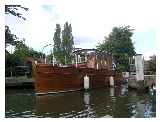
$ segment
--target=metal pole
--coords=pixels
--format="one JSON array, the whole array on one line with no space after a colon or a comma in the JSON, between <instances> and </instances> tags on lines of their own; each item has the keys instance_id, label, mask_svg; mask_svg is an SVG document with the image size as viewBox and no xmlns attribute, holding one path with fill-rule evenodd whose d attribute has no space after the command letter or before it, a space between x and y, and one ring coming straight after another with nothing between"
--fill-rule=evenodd
<instances>
[{"instance_id":1,"label":"metal pole","mask_svg":"<svg viewBox=\"0 0 160 122\"><path fill-rule=\"evenodd\" d=\"M66 54L64 57L64 65L66 65Z\"/></svg>"},{"instance_id":2,"label":"metal pole","mask_svg":"<svg viewBox=\"0 0 160 122\"><path fill-rule=\"evenodd\" d=\"M75 53L75 57L76 69L77 67L77 55Z\"/></svg>"},{"instance_id":3,"label":"metal pole","mask_svg":"<svg viewBox=\"0 0 160 122\"><path fill-rule=\"evenodd\" d=\"M85 53L85 62L87 62L87 55Z\"/></svg>"},{"instance_id":4,"label":"metal pole","mask_svg":"<svg viewBox=\"0 0 160 122\"><path fill-rule=\"evenodd\" d=\"M12 73L12 65L11 68L11 78L13 76Z\"/></svg>"}]
</instances>

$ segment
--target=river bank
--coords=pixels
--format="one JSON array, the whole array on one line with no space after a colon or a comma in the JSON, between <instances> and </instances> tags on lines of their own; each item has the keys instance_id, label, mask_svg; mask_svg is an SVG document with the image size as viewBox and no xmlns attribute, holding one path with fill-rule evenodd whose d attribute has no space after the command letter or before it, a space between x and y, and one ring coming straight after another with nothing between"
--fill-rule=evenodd
<instances>
[{"instance_id":1,"label":"river bank","mask_svg":"<svg viewBox=\"0 0 160 122\"><path fill-rule=\"evenodd\" d=\"M142 90L150 88L154 85L155 87L156 85L156 75L144 75L144 81L137 81L136 79L136 75L130 75L130 77L128 79L128 87L133 89Z\"/></svg>"},{"instance_id":2,"label":"river bank","mask_svg":"<svg viewBox=\"0 0 160 122\"><path fill-rule=\"evenodd\" d=\"M5 88L16 88L20 89L27 88L34 88L34 79L33 78L23 77L6 77L5 80Z\"/></svg>"}]
</instances>

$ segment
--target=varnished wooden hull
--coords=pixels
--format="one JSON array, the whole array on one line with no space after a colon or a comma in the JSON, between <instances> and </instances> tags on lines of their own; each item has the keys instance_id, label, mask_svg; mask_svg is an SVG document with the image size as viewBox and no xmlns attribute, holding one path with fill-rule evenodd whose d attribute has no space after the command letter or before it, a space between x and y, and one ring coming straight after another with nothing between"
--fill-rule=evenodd
<instances>
[{"instance_id":1,"label":"varnished wooden hull","mask_svg":"<svg viewBox=\"0 0 160 122\"><path fill-rule=\"evenodd\" d=\"M86 74L89 78L89 86L91 89L94 88L105 87L109 87L109 78L110 76L114 76L115 80L117 81L116 84L117 86L120 82L121 78L121 76L119 76L112 71L108 71L107 69L95 70L97 69L85 68L67 67L53 67L52 65L46 64L40 64L36 65L34 70L35 74L35 89L36 93L47 93L67 91L78 90L83 90L84 88L84 77Z\"/></svg>"}]
</instances>

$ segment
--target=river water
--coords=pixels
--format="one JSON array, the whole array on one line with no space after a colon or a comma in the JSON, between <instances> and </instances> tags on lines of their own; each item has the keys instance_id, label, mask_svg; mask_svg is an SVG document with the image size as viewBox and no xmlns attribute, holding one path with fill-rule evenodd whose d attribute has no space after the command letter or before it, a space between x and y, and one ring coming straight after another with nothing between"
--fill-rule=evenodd
<instances>
[{"instance_id":1,"label":"river water","mask_svg":"<svg viewBox=\"0 0 160 122\"><path fill-rule=\"evenodd\" d=\"M97 117L95 118L103 117L126 118L144 118L155 117L156 115L156 105L155 101L152 100L149 94L145 93L138 93L135 91L128 90L127 86L126 85L122 85L121 87L112 88L108 88L104 89L104 88L87 91L80 91L64 93L53 94L43 95L36 95L34 91L34 90L25 89L21 90L9 89L6 90L5 107L5 114L6 118L19 117L39 117L68 118L76 117L81 118L90 118Z\"/></svg>"}]
</instances>

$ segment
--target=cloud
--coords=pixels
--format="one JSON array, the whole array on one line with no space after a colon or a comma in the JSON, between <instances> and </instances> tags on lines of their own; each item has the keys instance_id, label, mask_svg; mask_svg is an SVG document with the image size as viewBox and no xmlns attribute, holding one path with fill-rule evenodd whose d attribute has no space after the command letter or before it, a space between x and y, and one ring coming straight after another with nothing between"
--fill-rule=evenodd
<instances>
[{"instance_id":1,"label":"cloud","mask_svg":"<svg viewBox=\"0 0 160 122\"><path fill-rule=\"evenodd\" d=\"M28 44L37 50L39 50L48 43L53 43L52 39L54 34L56 22L60 24L62 29L65 22L67 21L72 24L73 34L76 40L75 41L76 46L80 46L85 47L92 48L104 39L104 36L106 36L111 32L113 27L123 25L129 25L135 29L134 33L135 33L133 38L135 42L135 45L138 51L144 52L144 49L150 49L149 45L146 46L138 41L145 42L146 40L148 44L151 44L150 41L154 41L156 38L150 38L157 29L157 25L159 24L159 19L157 19L157 13L159 8L157 3L152 0L133 0L135 1L123 0L120 1L116 0L84 0L34 0L29 2L20 0L15 0L15 3L21 1L21 5L29 6L30 9L29 14L29 18L26 24L19 25L19 22L14 22L14 25L17 27L16 30L17 31L26 38ZM10 21L13 24L13 17ZM156 45L152 45L153 48Z\"/></svg>"}]
</instances>

